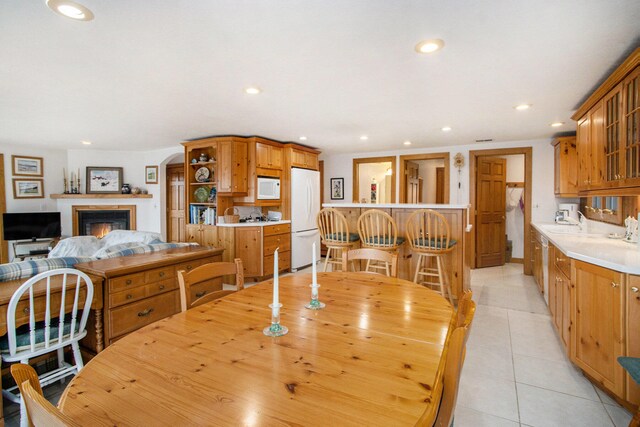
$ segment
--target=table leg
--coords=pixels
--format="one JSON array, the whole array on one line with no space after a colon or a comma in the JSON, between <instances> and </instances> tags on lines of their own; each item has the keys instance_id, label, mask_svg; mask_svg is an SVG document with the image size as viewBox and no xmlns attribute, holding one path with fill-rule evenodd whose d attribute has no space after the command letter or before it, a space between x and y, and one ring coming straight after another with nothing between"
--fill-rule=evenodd
<instances>
[{"instance_id":1,"label":"table leg","mask_svg":"<svg viewBox=\"0 0 640 427\"><path fill-rule=\"evenodd\" d=\"M97 353L101 352L104 348L103 324L102 313L102 309L94 310L95 318L96 343L96 351Z\"/></svg>"}]
</instances>

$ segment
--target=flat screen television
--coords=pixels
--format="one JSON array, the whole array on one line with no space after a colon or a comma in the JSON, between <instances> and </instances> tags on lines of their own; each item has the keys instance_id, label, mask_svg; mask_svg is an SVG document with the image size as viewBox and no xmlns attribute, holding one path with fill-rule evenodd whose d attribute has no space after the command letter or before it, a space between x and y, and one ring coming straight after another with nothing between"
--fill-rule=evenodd
<instances>
[{"instance_id":1,"label":"flat screen television","mask_svg":"<svg viewBox=\"0 0 640 427\"><path fill-rule=\"evenodd\" d=\"M44 238L57 238L61 236L61 221L60 212L37 212L33 213L3 213L3 222L4 228L3 233L5 241L16 240L22 240Z\"/></svg>"}]
</instances>

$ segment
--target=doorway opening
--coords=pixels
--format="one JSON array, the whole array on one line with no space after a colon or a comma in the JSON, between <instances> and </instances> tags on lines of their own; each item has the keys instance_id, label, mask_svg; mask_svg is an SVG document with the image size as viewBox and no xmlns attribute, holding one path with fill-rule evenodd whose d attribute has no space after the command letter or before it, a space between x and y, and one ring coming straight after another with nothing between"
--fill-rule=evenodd
<instances>
[{"instance_id":1,"label":"doorway opening","mask_svg":"<svg viewBox=\"0 0 640 427\"><path fill-rule=\"evenodd\" d=\"M353 159L353 203L370 203L374 204L391 203L395 203L396 197L396 182L395 178L396 158L392 156L387 157L380 157Z\"/></svg>"},{"instance_id":2,"label":"doorway opening","mask_svg":"<svg viewBox=\"0 0 640 427\"><path fill-rule=\"evenodd\" d=\"M436 153L409 155L404 155L400 156L400 203L449 204L449 175L450 155L447 151L446 153Z\"/></svg>"},{"instance_id":3,"label":"doorway opening","mask_svg":"<svg viewBox=\"0 0 640 427\"><path fill-rule=\"evenodd\" d=\"M525 275L531 273L530 237L532 174L532 147L510 148L470 151L470 187L471 221L473 225L469 248L469 259L471 268L479 268L505 264L507 255L507 242L511 241L512 262L522 263Z\"/></svg>"},{"instance_id":4,"label":"doorway opening","mask_svg":"<svg viewBox=\"0 0 640 427\"><path fill-rule=\"evenodd\" d=\"M166 164L166 238L167 242L186 242L185 210L185 176L183 163Z\"/></svg>"}]
</instances>

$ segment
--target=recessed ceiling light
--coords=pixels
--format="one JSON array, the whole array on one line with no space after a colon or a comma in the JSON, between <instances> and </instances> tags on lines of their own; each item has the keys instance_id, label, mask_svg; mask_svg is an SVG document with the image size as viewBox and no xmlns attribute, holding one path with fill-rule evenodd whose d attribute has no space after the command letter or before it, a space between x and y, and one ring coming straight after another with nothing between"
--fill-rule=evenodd
<instances>
[{"instance_id":1,"label":"recessed ceiling light","mask_svg":"<svg viewBox=\"0 0 640 427\"><path fill-rule=\"evenodd\" d=\"M307 139L307 137L305 136L301 136L300 135L299 140L304 141L308 140Z\"/></svg>"},{"instance_id":2,"label":"recessed ceiling light","mask_svg":"<svg viewBox=\"0 0 640 427\"><path fill-rule=\"evenodd\" d=\"M559 127L564 125L566 123L562 122L554 122L549 125L552 127Z\"/></svg>"},{"instance_id":3,"label":"recessed ceiling light","mask_svg":"<svg viewBox=\"0 0 640 427\"><path fill-rule=\"evenodd\" d=\"M529 104L521 104L514 107L514 108L519 111L523 111L528 109L533 105Z\"/></svg>"},{"instance_id":4,"label":"recessed ceiling light","mask_svg":"<svg viewBox=\"0 0 640 427\"><path fill-rule=\"evenodd\" d=\"M446 126L441 129L444 132L448 132L452 130L452 128L448 126Z\"/></svg>"},{"instance_id":5,"label":"recessed ceiling light","mask_svg":"<svg viewBox=\"0 0 640 427\"><path fill-rule=\"evenodd\" d=\"M261 93L261 89L260 89L256 87L248 87L246 88L245 89L245 93L252 95L258 94Z\"/></svg>"},{"instance_id":6,"label":"recessed ceiling light","mask_svg":"<svg viewBox=\"0 0 640 427\"><path fill-rule=\"evenodd\" d=\"M84 145L90 145L93 143L90 141L82 141L80 142Z\"/></svg>"},{"instance_id":7,"label":"recessed ceiling light","mask_svg":"<svg viewBox=\"0 0 640 427\"><path fill-rule=\"evenodd\" d=\"M361 137L360 135L360 140L366 141L367 139L368 141L368 136L366 135L362 135Z\"/></svg>"},{"instance_id":8,"label":"recessed ceiling light","mask_svg":"<svg viewBox=\"0 0 640 427\"><path fill-rule=\"evenodd\" d=\"M47 0L46 2L47 6L55 12L61 15L75 20L84 21L90 21L94 19L93 13L86 7L78 3L68 0Z\"/></svg>"},{"instance_id":9,"label":"recessed ceiling light","mask_svg":"<svg viewBox=\"0 0 640 427\"><path fill-rule=\"evenodd\" d=\"M408 146L412 144L411 141L407 141L409 140L405 141L402 143L406 146Z\"/></svg>"},{"instance_id":10,"label":"recessed ceiling light","mask_svg":"<svg viewBox=\"0 0 640 427\"><path fill-rule=\"evenodd\" d=\"M421 53L431 53L441 49L444 47L444 41L440 39L429 39L431 40L420 41L415 47L416 52Z\"/></svg>"}]
</instances>

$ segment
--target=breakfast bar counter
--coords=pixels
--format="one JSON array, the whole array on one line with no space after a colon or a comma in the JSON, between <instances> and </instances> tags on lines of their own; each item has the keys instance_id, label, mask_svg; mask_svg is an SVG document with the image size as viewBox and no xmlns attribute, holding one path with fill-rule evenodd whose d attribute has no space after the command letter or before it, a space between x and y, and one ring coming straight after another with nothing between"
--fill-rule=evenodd
<instances>
[{"instance_id":1,"label":"breakfast bar counter","mask_svg":"<svg viewBox=\"0 0 640 427\"><path fill-rule=\"evenodd\" d=\"M449 224L451 232L450 238L457 242L452 252L445 255L445 267L454 297L458 297L464 290L469 289L470 281L470 266L467 256L469 240L468 235L471 230L469 223L469 209L467 205L457 204L406 204L402 203L384 204L354 203L324 203L322 207L338 209L346 218L350 232L357 233L357 221L361 213L369 209L379 209L391 215L397 224L398 230L398 236L405 236L406 231L405 224L410 215L418 209L432 209L443 215ZM409 244L400 245L398 256L398 278L412 281L416 266L418 256L413 256Z\"/></svg>"}]
</instances>

